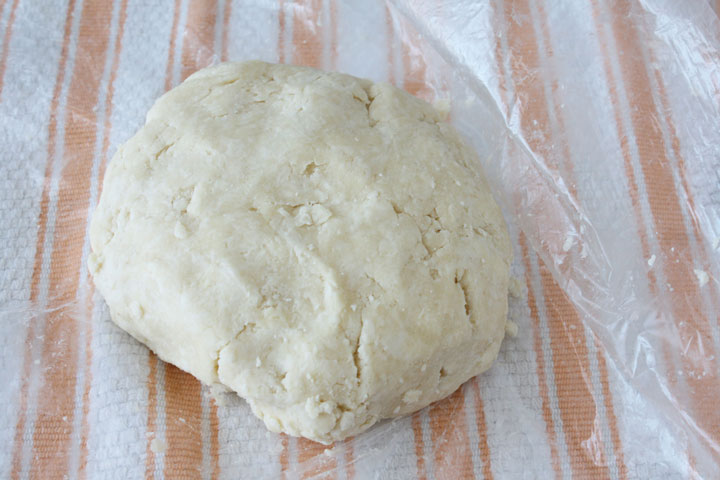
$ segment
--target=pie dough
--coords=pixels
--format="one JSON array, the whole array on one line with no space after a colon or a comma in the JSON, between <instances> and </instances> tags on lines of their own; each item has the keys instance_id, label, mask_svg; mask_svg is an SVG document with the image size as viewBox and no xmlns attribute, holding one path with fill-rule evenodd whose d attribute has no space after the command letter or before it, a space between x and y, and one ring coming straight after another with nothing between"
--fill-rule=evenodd
<instances>
[{"instance_id":1,"label":"pie dough","mask_svg":"<svg viewBox=\"0 0 720 480\"><path fill-rule=\"evenodd\" d=\"M476 155L432 106L390 85L308 68L253 62L222 64L199 71L155 102L139 132L119 149L107 169L101 198L92 222L89 268L116 324L153 350L157 355L209 384L221 384L242 396L270 429L327 443L360 433L381 419L408 414L452 393L465 381L491 367L505 334L511 249L505 222L484 178Z\"/></svg>"}]
</instances>

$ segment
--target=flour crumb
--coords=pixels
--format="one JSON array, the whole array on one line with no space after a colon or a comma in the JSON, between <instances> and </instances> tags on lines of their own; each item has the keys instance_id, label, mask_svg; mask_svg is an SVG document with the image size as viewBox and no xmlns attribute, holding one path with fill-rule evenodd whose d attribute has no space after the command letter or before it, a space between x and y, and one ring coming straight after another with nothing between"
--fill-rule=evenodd
<instances>
[{"instance_id":1,"label":"flour crumb","mask_svg":"<svg viewBox=\"0 0 720 480\"><path fill-rule=\"evenodd\" d=\"M166 443L162 440L158 438L153 438L150 443L150 448L153 453L158 454L162 454L166 452L167 447Z\"/></svg>"},{"instance_id":2,"label":"flour crumb","mask_svg":"<svg viewBox=\"0 0 720 480\"><path fill-rule=\"evenodd\" d=\"M656 260L656 255L653 254L647 261L648 265L652 268Z\"/></svg>"},{"instance_id":3,"label":"flour crumb","mask_svg":"<svg viewBox=\"0 0 720 480\"><path fill-rule=\"evenodd\" d=\"M433 102L433 106L440 115L443 120L447 120L449 116L451 108L451 104L449 99L439 99Z\"/></svg>"},{"instance_id":4,"label":"flour crumb","mask_svg":"<svg viewBox=\"0 0 720 480\"><path fill-rule=\"evenodd\" d=\"M573 236L569 235L566 238L562 247L563 252L567 252L571 249L574 242Z\"/></svg>"},{"instance_id":5,"label":"flour crumb","mask_svg":"<svg viewBox=\"0 0 720 480\"><path fill-rule=\"evenodd\" d=\"M708 283L709 279L709 275L704 270L698 269L694 269L694 272L698 280L699 286L702 287L706 285Z\"/></svg>"},{"instance_id":6,"label":"flour crumb","mask_svg":"<svg viewBox=\"0 0 720 480\"><path fill-rule=\"evenodd\" d=\"M507 320L505 327L505 330L506 334L512 337L516 337L518 333L518 327L516 323L511 320Z\"/></svg>"},{"instance_id":7,"label":"flour crumb","mask_svg":"<svg viewBox=\"0 0 720 480\"><path fill-rule=\"evenodd\" d=\"M718 250L718 249L720 246L720 237L716 237L713 242L712 246L713 250Z\"/></svg>"},{"instance_id":8,"label":"flour crumb","mask_svg":"<svg viewBox=\"0 0 720 480\"><path fill-rule=\"evenodd\" d=\"M174 234L176 238L180 239L184 239L188 237L189 236L189 232L187 228L181 221L177 221L174 228Z\"/></svg>"},{"instance_id":9,"label":"flour crumb","mask_svg":"<svg viewBox=\"0 0 720 480\"><path fill-rule=\"evenodd\" d=\"M523 289L523 285L518 277L511 277L509 283L509 293L511 297L519 299L523 298L524 294Z\"/></svg>"}]
</instances>

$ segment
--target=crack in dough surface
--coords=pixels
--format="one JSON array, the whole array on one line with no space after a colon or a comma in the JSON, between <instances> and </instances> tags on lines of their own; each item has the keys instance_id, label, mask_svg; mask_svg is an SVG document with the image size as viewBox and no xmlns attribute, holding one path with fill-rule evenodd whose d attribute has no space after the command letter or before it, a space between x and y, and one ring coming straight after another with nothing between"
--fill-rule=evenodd
<instances>
[{"instance_id":1,"label":"crack in dough surface","mask_svg":"<svg viewBox=\"0 0 720 480\"><path fill-rule=\"evenodd\" d=\"M92 222L90 266L96 285L108 303L113 321L167 360L208 384L222 385L240 394L270 429L329 443L363 431L381 419L411 413L454 392L463 382L489 368L505 335L511 250L504 221L490 193L475 155L431 106L389 85L307 68L250 62L223 64L197 72L154 104L142 129L120 149L109 164L99 205Z\"/></svg>"}]
</instances>

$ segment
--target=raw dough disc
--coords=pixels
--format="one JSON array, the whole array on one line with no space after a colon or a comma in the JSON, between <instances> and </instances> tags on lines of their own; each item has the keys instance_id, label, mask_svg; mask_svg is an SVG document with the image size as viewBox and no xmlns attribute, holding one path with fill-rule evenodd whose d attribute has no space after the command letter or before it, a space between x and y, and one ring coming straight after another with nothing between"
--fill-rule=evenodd
<instances>
[{"instance_id":1,"label":"raw dough disc","mask_svg":"<svg viewBox=\"0 0 720 480\"><path fill-rule=\"evenodd\" d=\"M199 71L157 101L139 132L120 148L108 167L101 198L91 226L90 270L109 307L113 321L160 356L208 384L222 384L245 398L269 429L328 443L359 433L383 418L408 414L452 393L465 381L487 369L496 357L505 332L511 248L502 215L488 188L475 155L431 106L396 88L341 74L254 61L223 64Z\"/></svg>"}]
</instances>

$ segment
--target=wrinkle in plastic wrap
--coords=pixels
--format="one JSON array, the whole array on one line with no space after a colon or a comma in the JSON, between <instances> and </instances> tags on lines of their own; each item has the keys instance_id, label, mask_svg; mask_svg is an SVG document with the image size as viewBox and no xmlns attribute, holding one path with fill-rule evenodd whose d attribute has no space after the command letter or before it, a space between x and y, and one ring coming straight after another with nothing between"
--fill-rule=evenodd
<instances>
[{"instance_id":1,"label":"wrinkle in plastic wrap","mask_svg":"<svg viewBox=\"0 0 720 480\"><path fill-rule=\"evenodd\" d=\"M720 54L720 22L707 3L664 0L493 1L289 2L184 1L160 8L119 0L112 2L69 2L65 10L47 11L28 1L2 7L3 28L14 22L3 66L1 114L7 191L0 214L4 230L2 319L6 329L2 356L5 408L2 412L2 439L10 446L0 457L2 477L64 472L111 476L131 475L141 458L140 471L149 476L197 469L207 476L313 476L414 478L534 478L556 476L612 478L712 478L720 469L720 264ZM310 65L394 83L448 111L450 120L481 153L483 165L508 220L515 249L513 272L520 286L510 299L510 315L521 331L505 341L497 364L447 399L407 418L386 422L329 450L306 441L268 434L239 398L216 402L194 379L146 354L146 350L110 324L105 306L93 289L83 264L88 253L86 222L98 199L104 165L116 148L138 128L154 99L198 68L220 61L255 59ZM30 18L57 28L29 30ZM21 102L36 95L32 108Z\"/></svg>"}]
</instances>

